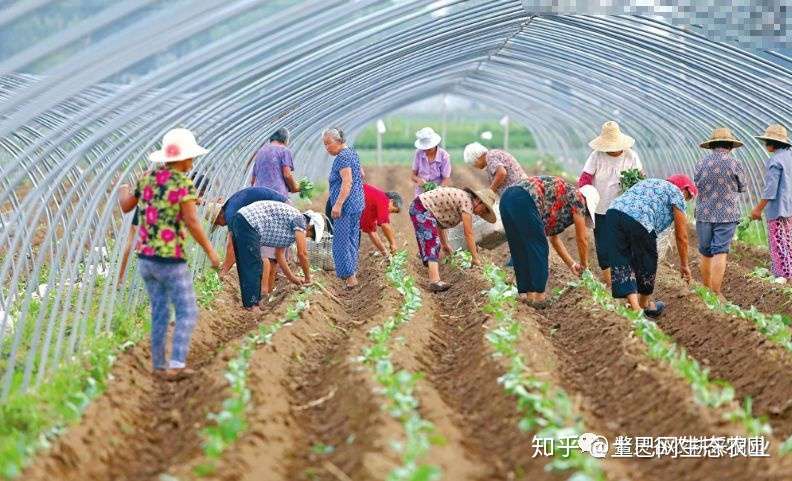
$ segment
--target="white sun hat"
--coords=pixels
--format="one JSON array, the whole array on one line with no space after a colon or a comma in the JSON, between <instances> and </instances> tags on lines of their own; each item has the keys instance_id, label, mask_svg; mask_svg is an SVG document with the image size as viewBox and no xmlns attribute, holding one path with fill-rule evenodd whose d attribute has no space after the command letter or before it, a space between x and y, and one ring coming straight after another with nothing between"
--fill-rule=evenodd
<instances>
[{"instance_id":1,"label":"white sun hat","mask_svg":"<svg viewBox=\"0 0 792 481\"><path fill-rule=\"evenodd\" d=\"M420 150L427 150L435 147L439 145L442 139L440 135L435 132L431 127L426 127L421 129L416 132L416 136L415 147Z\"/></svg>"},{"instance_id":2,"label":"white sun hat","mask_svg":"<svg viewBox=\"0 0 792 481\"><path fill-rule=\"evenodd\" d=\"M596 225L595 224L595 214L596 208L600 201L600 195L596 188L591 185L585 185L578 189L585 199L588 211L592 222L592 226Z\"/></svg>"},{"instance_id":3,"label":"white sun hat","mask_svg":"<svg viewBox=\"0 0 792 481\"><path fill-rule=\"evenodd\" d=\"M618 124L612 120L604 123L601 129L601 134L588 144L593 150L601 152L616 152L625 150L631 148L634 144L635 140L631 137L626 135L621 132Z\"/></svg>"},{"instance_id":4,"label":"white sun hat","mask_svg":"<svg viewBox=\"0 0 792 481\"><path fill-rule=\"evenodd\" d=\"M303 214L309 218L309 225L314 226L315 236L314 242L320 242L323 236L324 231L325 227L325 221L324 216L320 213L310 210L306 210Z\"/></svg>"},{"instance_id":5,"label":"white sun hat","mask_svg":"<svg viewBox=\"0 0 792 481\"><path fill-rule=\"evenodd\" d=\"M208 150L200 146L197 142L193 134L190 130L182 128L176 128L169 131L163 136L161 149L149 154L149 160L158 163L164 163L175 162L199 156L207 153Z\"/></svg>"},{"instance_id":6,"label":"white sun hat","mask_svg":"<svg viewBox=\"0 0 792 481\"><path fill-rule=\"evenodd\" d=\"M485 154L488 152L488 148L477 142L466 145L463 152L463 158L465 163L470 164L476 161L480 156Z\"/></svg>"}]
</instances>

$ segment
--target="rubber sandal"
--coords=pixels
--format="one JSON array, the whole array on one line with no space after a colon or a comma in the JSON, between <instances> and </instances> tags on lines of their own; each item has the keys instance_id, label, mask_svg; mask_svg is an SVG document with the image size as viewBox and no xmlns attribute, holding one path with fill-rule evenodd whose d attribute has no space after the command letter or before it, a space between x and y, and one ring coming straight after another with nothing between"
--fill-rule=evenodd
<instances>
[{"instance_id":1,"label":"rubber sandal","mask_svg":"<svg viewBox=\"0 0 792 481\"><path fill-rule=\"evenodd\" d=\"M190 368L183 368L179 369L169 369L165 374L165 380L171 382L179 381L190 377L195 374L194 370Z\"/></svg>"},{"instance_id":2,"label":"rubber sandal","mask_svg":"<svg viewBox=\"0 0 792 481\"><path fill-rule=\"evenodd\" d=\"M666 306L666 304L662 301L655 301L656 308L654 310L648 309L644 309L644 314L648 317L652 319L660 318Z\"/></svg>"},{"instance_id":3,"label":"rubber sandal","mask_svg":"<svg viewBox=\"0 0 792 481\"><path fill-rule=\"evenodd\" d=\"M439 282L431 283L429 286L429 290L434 293L437 293L446 291L450 288L450 284L440 281Z\"/></svg>"}]
</instances>

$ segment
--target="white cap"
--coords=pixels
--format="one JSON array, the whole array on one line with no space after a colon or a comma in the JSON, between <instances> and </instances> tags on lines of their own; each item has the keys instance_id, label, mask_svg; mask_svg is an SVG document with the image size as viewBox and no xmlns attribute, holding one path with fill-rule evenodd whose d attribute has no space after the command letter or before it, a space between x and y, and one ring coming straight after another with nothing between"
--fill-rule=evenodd
<instances>
[{"instance_id":1,"label":"white cap","mask_svg":"<svg viewBox=\"0 0 792 481\"><path fill-rule=\"evenodd\" d=\"M163 136L161 149L149 154L150 161L160 163L176 162L206 154L208 150L200 146L197 142L193 134L190 130L182 128L177 128L169 131Z\"/></svg>"},{"instance_id":2,"label":"white cap","mask_svg":"<svg viewBox=\"0 0 792 481\"><path fill-rule=\"evenodd\" d=\"M324 231L325 227L325 221L324 216L320 213L310 210L306 210L303 214L309 218L309 225L314 227L315 235L314 242L320 242L323 236Z\"/></svg>"}]
</instances>

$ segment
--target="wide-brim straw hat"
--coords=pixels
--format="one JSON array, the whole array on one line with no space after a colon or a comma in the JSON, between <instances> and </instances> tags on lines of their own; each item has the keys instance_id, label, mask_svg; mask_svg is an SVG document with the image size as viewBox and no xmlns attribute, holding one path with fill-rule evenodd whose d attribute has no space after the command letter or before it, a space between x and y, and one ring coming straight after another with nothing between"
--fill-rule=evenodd
<instances>
[{"instance_id":1,"label":"wide-brim straw hat","mask_svg":"<svg viewBox=\"0 0 792 481\"><path fill-rule=\"evenodd\" d=\"M783 126L779 124L773 124L768 127L763 135L754 137L760 140L770 140L782 143L788 145L792 146L792 143L788 135L787 129Z\"/></svg>"},{"instance_id":2,"label":"wide-brim straw hat","mask_svg":"<svg viewBox=\"0 0 792 481\"><path fill-rule=\"evenodd\" d=\"M592 150L603 152L616 152L625 150L631 148L635 142L634 138L622 133L618 124L612 120L604 123L601 129L601 134L589 143Z\"/></svg>"},{"instance_id":3,"label":"wide-brim straw hat","mask_svg":"<svg viewBox=\"0 0 792 481\"><path fill-rule=\"evenodd\" d=\"M600 201L600 195L596 188L592 185L585 185L581 187L580 186L579 191L583 196L585 200L588 212L592 222L592 226L596 225L595 224L595 215L596 209Z\"/></svg>"},{"instance_id":4,"label":"wide-brim straw hat","mask_svg":"<svg viewBox=\"0 0 792 481\"><path fill-rule=\"evenodd\" d=\"M435 132L431 127L426 127L421 129L416 132L416 136L415 147L420 150L426 150L431 149L437 146L441 143L442 139L440 135Z\"/></svg>"},{"instance_id":5,"label":"wide-brim straw hat","mask_svg":"<svg viewBox=\"0 0 792 481\"><path fill-rule=\"evenodd\" d=\"M735 138L730 129L726 128L715 128L712 133L710 139L700 144L700 147L707 149L711 148L712 143L721 142L728 142L732 144L734 148L740 147L744 145L743 143Z\"/></svg>"},{"instance_id":6,"label":"wide-brim straw hat","mask_svg":"<svg viewBox=\"0 0 792 481\"><path fill-rule=\"evenodd\" d=\"M169 131L163 136L161 149L149 154L150 161L157 163L166 163L175 162L196 157L207 153L208 150L200 146L197 142L194 135L190 130L182 128L177 128Z\"/></svg>"},{"instance_id":7,"label":"wide-brim straw hat","mask_svg":"<svg viewBox=\"0 0 792 481\"><path fill-rule=\"evenodd\" d=\"M488 188L486 189L481 189L472 191L475 196L487 207L488 211L479 217L492 224L497 223L497 217L495 213L494 206L498 199L497 194Z\"/></svg>"},{"instance_id":8,"label":"wide-brim straw hat","mask_svg":"<svg viewBox=\"0 0 792 481\"><path fill-rule=\"evenodd\" d=\"M303 213L309 220L309 225L313 226L315 233L315 237L314 241L318 243L322 240L325 228L325 220L324 216L320 213L311 210L307 210Z\"/></svg>"}]
</instances>

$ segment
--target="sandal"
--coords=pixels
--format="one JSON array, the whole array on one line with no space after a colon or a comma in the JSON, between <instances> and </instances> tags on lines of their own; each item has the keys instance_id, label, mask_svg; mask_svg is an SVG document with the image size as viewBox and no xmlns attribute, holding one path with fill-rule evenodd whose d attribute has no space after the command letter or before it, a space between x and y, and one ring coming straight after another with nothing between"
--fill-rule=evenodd
<instances>
[{"instance_id":1,"label":"sandal","mask_svg":"<svg viewBox=\"0 0 792 481\"><path fill-rule=\"evenodd\" d=\"M164 380L171 382L179 381L190 377L195 374L195 370L188 368L170 368L163 373Z\"/></svg>"},{"instance_id":2,"label":"sandal","mask_svg":"<svg viewBox=\"0 0 792 481\"><path fill-rule=\"evenodd\" d=\"M429 286L429 290L434 293L437 293L446 291L450 288L450 284L440 281L432 283Z\"/></svg>"},{"instance_id":3,"label":"sandal","mask_svg":"<svg viewBox=\"0 0 792 481\"><path fill-rule=\"evenodd\" d=\"M666 305L663 301L655 301L655 309L644 309L644 315L652 319L656 319L660 317L665 309Z\"/></svg>"}]
</instances>

